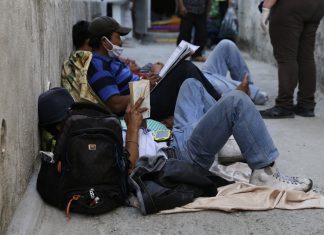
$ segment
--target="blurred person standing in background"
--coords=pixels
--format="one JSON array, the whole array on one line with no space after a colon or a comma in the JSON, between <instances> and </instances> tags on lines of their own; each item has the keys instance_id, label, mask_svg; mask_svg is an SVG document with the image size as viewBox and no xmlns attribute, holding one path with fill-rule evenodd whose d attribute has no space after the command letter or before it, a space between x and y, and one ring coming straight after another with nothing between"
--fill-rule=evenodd
<instances>
[{"instance_id":1,"label":"blurred person standing in background","mask_svg":"<svg viewBox=\"0 0 324 235\"><path fill-rule=\"evenodd\" d=\"M192 60L202 62L206 61L206 58L202 54L204 48L206 44L207 36L207 17L209 13L211 5L211 0L177 0L178 12L181 18L180 29L179 35L177 39L177 45L183 40L191 43L192 30L195 29L194 38L193 43L196 45L201 46L192 57Z\"/></svg>"},{"instance_id":2,"label":"blurred person standing in background","mask_svg":"<svg viewBox=\"0 0 324 235\"><path fill-rule=\"evenodd\" d=\"M314 56L316 33L320 22L324 14L324 0L265 0L263 4L261 26L265 32L269 30L274 56L278 64L278 70L279 88L275 106L260 112L263 118L293 118L295 114L306 117L314 117L316 82L316 68ZM298 83L297 104L294 106L294 92Z\"/></svg>"},{"instance_id":3,"label":"blurred person standing in background","mask_svg":"<svg viewBox=\"0 0 324 235\"><path fill-rule=\"evenodd\" d=\"M149 3L148 5L148 0L131 0L132 5L131 9L132 13L133 31L133 37L141 41L146 39L147 35L148 21L148 9Z\"/></svg>"}]
</instances>

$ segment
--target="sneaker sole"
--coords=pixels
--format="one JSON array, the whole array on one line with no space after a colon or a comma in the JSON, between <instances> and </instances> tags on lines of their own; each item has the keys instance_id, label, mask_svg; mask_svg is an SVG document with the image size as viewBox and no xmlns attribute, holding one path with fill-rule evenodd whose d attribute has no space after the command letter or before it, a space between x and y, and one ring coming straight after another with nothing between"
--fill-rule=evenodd
<instances>
[{"instance_id":1,"label":"sneaker sole","mask_svg":"<svg viewBox=\"0 0 324 235\"><path fill-rule=\"evenodd\" d=\"M294 112L296 113L294 114L299 116L306 117L315 117L315 114L303 114Z\"/></svg>"},{"instance_id":2,"label":"sneaker sole","mask_svg":"<svg viewBox=\"0 0 324 235\"><path fill-rule=\"evenodd\" d=\"M263 116L261 113L262 118L265 119L284 119L293 118L296 116L294 114L281 116Z\"/></svg>"},{"instance_id":3,"label":"sneaker sole","mask_svg":"<svg viewBox=\"0 0 324 235\"><path fill-rule=\"evenodd\" d=\"M313 185L313 182L310 178L309 181L310 179L310 184L308 189L305 191L303 192L308 192L312 189Z\"/></svg>"}]
</instances>

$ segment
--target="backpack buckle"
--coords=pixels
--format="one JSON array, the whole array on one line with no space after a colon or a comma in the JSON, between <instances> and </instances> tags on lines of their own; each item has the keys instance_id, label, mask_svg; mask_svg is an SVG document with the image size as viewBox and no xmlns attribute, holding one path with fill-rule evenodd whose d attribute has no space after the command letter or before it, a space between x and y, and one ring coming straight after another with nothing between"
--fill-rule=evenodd
<instances>
[{"instance_id":1,"label":"backpack buckle","mask_svg":"<svg viewBox=\"0 0 324 235\"><path fill-rule=\"evenodd\" d=\"M89 144L88 146L88 150L91 151L96 151L96 144Z\"/></svg>"},{"instance_id":2,"label":"backpack buckle","mask_svg":"<svg viewBox=\"0 0 324 235\"><path fill-rule=\"evenodd\" d=\"M89 191L90 197L92 199L90 203L90 206L94 206L99 203L100 199L98 196L96 196L93 188L92 187Z\"/></svg>"}]
</instances>

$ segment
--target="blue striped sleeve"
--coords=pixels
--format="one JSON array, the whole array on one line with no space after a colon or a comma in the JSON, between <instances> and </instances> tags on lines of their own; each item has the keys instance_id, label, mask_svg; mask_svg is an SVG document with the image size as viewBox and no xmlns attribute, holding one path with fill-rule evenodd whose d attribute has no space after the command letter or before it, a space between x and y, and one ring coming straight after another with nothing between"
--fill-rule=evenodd
<instances>
[{"instance_id":1,"label":"blue striped sleeve","mask_svg":"<svg viewBox=\"0 0 324 235\"><path fill-rule=\"evenodd\" d=\"M102 101L106 102L111 96L120 94L118 87L118 85L116 82L114 78L109 71L103 70L99 70L98 72L98 67L91 63L88 72L88 81L91 87L95 93L99 96Z\"/></svg>"}]
</instances>

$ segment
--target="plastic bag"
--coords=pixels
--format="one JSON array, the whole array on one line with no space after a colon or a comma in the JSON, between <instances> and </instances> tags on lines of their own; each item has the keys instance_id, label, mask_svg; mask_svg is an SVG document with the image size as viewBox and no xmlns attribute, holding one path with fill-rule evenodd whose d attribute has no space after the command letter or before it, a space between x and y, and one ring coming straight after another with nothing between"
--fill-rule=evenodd
<instances>
[{"instance_id":1,"label":"plastic bag","mask_svg":"<svg viewBox=\"0 0 324 235\"><path fill-rule=\"evenodd\" d=\"M220 39L234 39L237 37L238 33L238 19L236 15L235 11L233 7L229 7L227 10L226 14L222 22L220 30L218 37Z\"/></svg>"}]
</instances>

